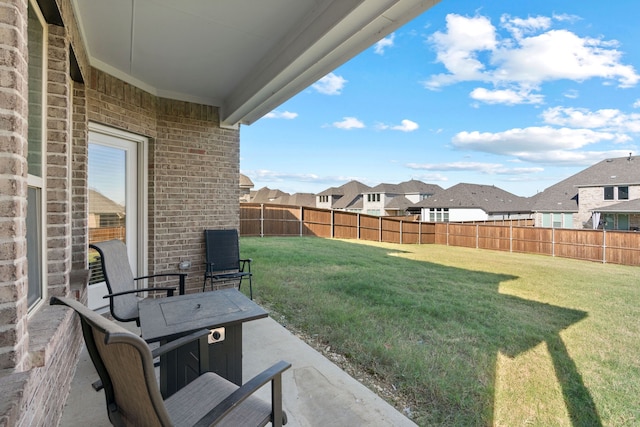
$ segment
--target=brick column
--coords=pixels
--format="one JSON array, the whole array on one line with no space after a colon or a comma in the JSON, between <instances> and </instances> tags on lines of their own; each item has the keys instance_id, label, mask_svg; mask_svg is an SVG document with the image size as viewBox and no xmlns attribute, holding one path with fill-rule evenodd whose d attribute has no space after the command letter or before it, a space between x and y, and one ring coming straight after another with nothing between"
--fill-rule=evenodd
<instances>
[{"instance_id":1,"label":"brick column","mask_svg":"<svg viewBox=\"0 0 640 427\"><path fill-rule=\"evenodd\" d=\"M0 0L0 83L0 284L0 371L7 370L23 371L26 367L28 344L28 336L26 331L27 311L26 209L27 199L27 131L28 109L27 58L27 0Z\"/></svg>"},{"instance_id":2,"label":"brick column","mask_svg":"<svg viewBox=\"0 0 640 427\"><path fill-rule=\"evenodd\" d=\"M70 177L71 159L71 116L72 112L71 91L71 81L69 75L69 47L64 27L49 25L47 87L47 126L46 173L47 196L46 205L47 249L47 274L48 296L65 296L68 292L69 275L71 268L71 181Z\"/></svg>"},{"instance_id":3,"label":"brick column","mask_svg":"<svg viewBox=\"0 0 640 427\"><path fill-rule=\"evenodd\" d=\"M72 254L72 267L76 270L84 270L87 266L88 234L88 177L87 173L88 155L87 99L84 84L74 83L73 88L73 110L72 123L73 127L72 140Z\"/></svg>"}]
</instances>

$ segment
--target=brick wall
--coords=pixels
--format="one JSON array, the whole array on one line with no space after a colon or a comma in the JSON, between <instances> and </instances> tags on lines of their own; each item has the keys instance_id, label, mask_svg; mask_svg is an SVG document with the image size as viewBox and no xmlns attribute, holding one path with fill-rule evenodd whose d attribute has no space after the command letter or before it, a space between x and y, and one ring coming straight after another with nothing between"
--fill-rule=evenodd
<instances>
[{"instance_id":1,"label":"brick wall","mask_svg":"<svg viewBox=\"0 0 640 427\"><path fill-rule=\"evenodd\" d=\"M27 360L28 340L26 333L26 314L27 308L26 273L27 269L26 252L25 224L27 191L27 127L28 111L27 56L26 46L27 34L27 7L26 0L0 0L0 22L2 26L2 36L0 40L0 56L2 63L0 70L0 124L0 237L0 337L0 377L7 372L24 371Z\"/></svg>"},{"instance_id":2,"label":"brick wall","mask_svg":"<svg viewBox=\"0 0 640 427\"><path fill-rule=\"evenodd\" d=\"M192 103L159 98L97 70L93 70L89 86L86 91L88 120L149 137L149 152L148 224L149 228L149 274L176 270L181 259L191 261L193 267L188 271L187 290L201 289L204 270L204 248L203 229L219 227L239 227L239 130L220 128L217 108Z\"/></svg>"}]
</instances>

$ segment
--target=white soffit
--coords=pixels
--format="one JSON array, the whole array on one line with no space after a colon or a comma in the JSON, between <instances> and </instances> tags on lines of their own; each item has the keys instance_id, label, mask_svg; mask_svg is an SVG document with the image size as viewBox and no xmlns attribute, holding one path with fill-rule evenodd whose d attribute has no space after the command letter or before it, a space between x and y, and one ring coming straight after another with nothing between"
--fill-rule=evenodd
<instances>
[{"instance_id":1,"label":"white soffit","mask_svg":"<svg viewBox=\"0 0 640 427\"><path fill-rule=\"evenodd\" d=\"M158 96L216 106L220 107L222 125L232 126L242 123L250 124L393 31L440 1L395 0L86 0L71 0L87 47L91 65Z\"/></svg>"}]
</instances>

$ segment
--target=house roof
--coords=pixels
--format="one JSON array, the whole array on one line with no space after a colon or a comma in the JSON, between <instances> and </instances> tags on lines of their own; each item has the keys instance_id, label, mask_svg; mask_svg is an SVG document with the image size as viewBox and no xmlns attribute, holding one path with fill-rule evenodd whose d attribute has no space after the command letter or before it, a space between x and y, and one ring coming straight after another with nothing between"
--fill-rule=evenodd
<instances>
[{"instance_id":1,"label":"house roof","mask_svg":"<svg viewBox=\"0 0 640 427\"><path fill-rule=\"evenodd\" d=\"M404 210L413 205L413 203L403 195L399 195L392 198L385 204L385 209Z\"/></svg>"},{"instance_id":2,"label":"house roof","mask_svg":"<svg viewBox=\"0 0 640 427\"><path fill-rule=\"evenodd\" d=\"M273 203L273 199L274 200L278 198L289 194L276 189L269 189L268 187L264 187L256 191L251 191L250 196L251 194L251 203Z\"/></svg>"},{"instance_id":3,"label":"house roof","mask_svg":"<svg viewBox=\"0 0 640 427\"><path fill-rule=\"evenodd\" d=\"M124 216L125 212L125 209L123 205L117 203L111 199L105 196L98 191L97 190L89 189L88 193L89 199L90 213L95 214L115 214L119 215Z\"/></svg>"},{"instance_id":4,"label":"house roof","mask_svg":"<svg viewBox=\"0 0 640 427\"><path fill-rule=\"evenodd\" d=\"M274 199L271 203L277 204L298 206L315 207L315 195L311 193L295 193L293 194L284 194Z\"/></svg>"},{"instance_id":5,"label":"house roof","mask_svg":"<svg viewBox=\"0 0 640 427\"><path fill-rule=\"evenodd\" d=\"M117 1L71 0L74 14L78 21L90 65L158 96L220 107L221 125L228 126L252 123L345 62L436 4L441 0L237 0L229 1L165 0L123 0Z\"/></svg>"},{"instance_id":6,"label":"house roof","mask_svg":"<svg viewBox=\"0 0 640 427\"><path fill-rule=\"evenodd\" d=\"M353 180L339 187L339 189L343 195L333 203L332 208L337 209L348 209L346 208L356 209L355 204L362 199L362 193L366 192L370 187L356 180Z\"/></svg>"},{"instance_id":7,"label":"house roof","mask_svg":"<svg viewBox=\"0 0 640 427\"><path fill-rule=\"evenodd\" d=\"M254 184L251 179L247 176L243 174L240 174L239 184L240 188L243 188L250 189L254 187Z\"/></svg>"},{"instance_id":8,"label":"house roof","mask_svg":"<svg viewBox=\"0 0 640 427\"><path fill-rule=\"evenodd\" d=\"M518 196L494 186L464 183L460 183L449 188L438 192L432 196L414 205L415 207L428 208L450 208L463 209L478 208L483 210L488 213L521 212L531 212L530 203L528 199Z\"/></svg>"},{"instance_id":9,"label":"house roof","mask_svg":"<svg viewBox=\"0 0 640 427\"><path fill-rule=\"evenodd\" d=\"M394 194L398 195L417 194L432 194L442 190L442 187L432 184L428 184L418 180L410 180L397 184L381 183L365 192L366 193L381 193L393 195Z\"/></svg>"},{"instance_id":10,"label":"house roof","mask_svg":"<svg viewBox=\"0 0 640 427\"><path fill-rule=\"evenodd\" d=\"M633 200L629 200L606 206L599 207L591 210L593 211L598 212L624 213L636 213L640 212L640 199L635 199Z\"/></svg>"},{"instance_id":11,"label":"house roof","mask_svg":"<svg viewBox=\"0 0 640 427\"><path fill-rule=\"evenodd\" d=\"M640 184L640 156L628 156L624 157L607 159L587 168L548 188L532 197L532 210L537 211L551 211L578 212L578 192L580 187L599 187L636 184Z\"/></svg>"}]
</instances>

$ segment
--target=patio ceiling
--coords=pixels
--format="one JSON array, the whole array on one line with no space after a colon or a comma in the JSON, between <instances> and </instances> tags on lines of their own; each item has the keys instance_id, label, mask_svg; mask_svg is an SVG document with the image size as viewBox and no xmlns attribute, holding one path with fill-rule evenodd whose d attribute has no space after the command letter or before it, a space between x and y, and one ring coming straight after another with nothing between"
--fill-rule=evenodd
<instances>
[{"instance_id":1,"label":"patio ceiling","mask_svg":"<svg viewBox=\"0 0 640 427\"><path fill-rule=\"evenodd\" d=\"M227 126L252 123L371 45L430 8L441 0L119 0L71 0L84 38L91 65L158 96L220 107L221 125Z\"/></svg>"}]
</instances>

